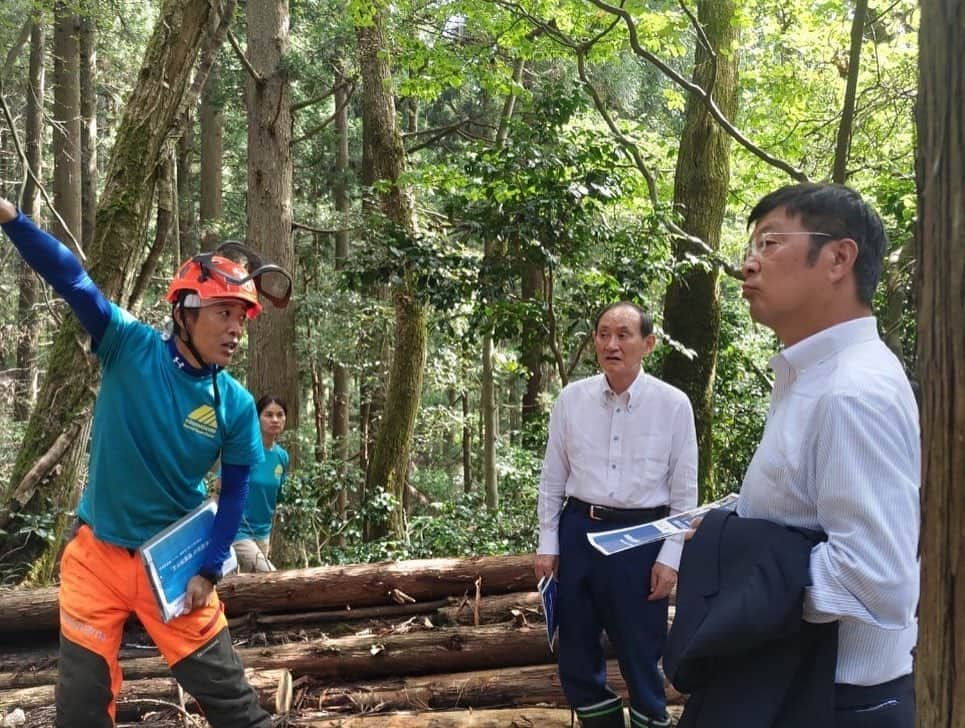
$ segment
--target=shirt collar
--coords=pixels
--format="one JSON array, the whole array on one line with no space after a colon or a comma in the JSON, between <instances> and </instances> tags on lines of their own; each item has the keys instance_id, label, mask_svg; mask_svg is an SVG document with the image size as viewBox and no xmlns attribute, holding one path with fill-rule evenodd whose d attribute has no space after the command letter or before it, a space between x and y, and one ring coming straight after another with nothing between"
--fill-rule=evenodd
<instances>
[{"instance_id":1,"label":"shirt collar","mask_svg":"<svg viewBox=\"0 0 965 728\"><path fill-rule=\"evenodd\" d=\"M175 366L189 375L198 377L211 374L211 367L206 367L202 369L194 366L184 357L180 354L173 337L166 339L167 349Z\"/></svg>"},{"instance_id":2,"label":"shirt collar","mask_svg":"<svg viewBox=\"0 0 965 728\"><path fill-rule=\"evenodd\" d=\"M785 349L771 361L772 369L779 373L781 369L786 368L797 374L839 353L849 346L878 339L877 324L875 317L868 316L847 321L820 331Z\"/></svg>"},{"instance_id":3,"label":"shirt collar","mask_svg":"<svg viewBox=\"0 0 965 728\"><path fill-rule=\"evenodd\" d=\"M621 395L617 395L611 388L608 382L605 374L601 375L600 392L600 399L601 403L605 408L612 400L617 399L626 398L626 407L629 412L636 403L642 400L642 395L645 388L646 376L645 372L641 369L632 383Z\"/></svg>"}]
</instances>

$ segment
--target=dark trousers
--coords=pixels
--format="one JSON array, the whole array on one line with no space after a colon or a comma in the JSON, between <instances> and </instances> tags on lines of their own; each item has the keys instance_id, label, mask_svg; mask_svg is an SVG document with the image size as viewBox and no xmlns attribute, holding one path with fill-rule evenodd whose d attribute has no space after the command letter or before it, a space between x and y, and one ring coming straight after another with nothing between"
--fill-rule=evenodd
<instances>
[{"instance_id":1,"label":"dark trousers","mask_svg":"<svg viewBox=\"0 0 965 728\"><path fill-rule=\"evenodd\" d=\"M561 683L568 702L574 708L590 706L613 698L614 694L607 686L605 656L601 643L602 631L606 631L616 652L622 674L627 685L632 708L643 715L660 718L665 715L664 680L657 663L662 653L667 631L668 600L648 601L651 570L661 546L661 542L632 549L610 556L601 555L587 542L586 533L619 528L620 524L593 520L569 504L561 515L559 531L559 666Z\"/></svg>"},{"instance_id":2,"label":"dark trousers","mask_svg":"<svg viewBox=\"0 0 965 728\"><path fill-rule=\"evenodd\" d=\"M835 728L915 728L915 700L913 675L907 675L888 682L873 686L861 686L837 684L835 688Z\"/></svg>"}]
</instances>

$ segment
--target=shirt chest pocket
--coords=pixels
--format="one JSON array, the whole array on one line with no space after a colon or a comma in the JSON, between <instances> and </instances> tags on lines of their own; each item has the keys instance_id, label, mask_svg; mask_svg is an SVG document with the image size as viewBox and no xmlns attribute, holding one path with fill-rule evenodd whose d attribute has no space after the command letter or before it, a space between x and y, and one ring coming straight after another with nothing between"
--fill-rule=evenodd
<instances>
[{"instance_id":1,"label":"shirt chest pocket","mask_svg":"<svg viewBox=\"0 0 965 728\"><path fill-rule=\"evenodd\" d=\"M628 449L625 453L627 466L625 476L633 482L646 486L658 486L665 483L669 474L672 438L669 434L640 434L627 442Z\"/></svg>"}]
</instances>

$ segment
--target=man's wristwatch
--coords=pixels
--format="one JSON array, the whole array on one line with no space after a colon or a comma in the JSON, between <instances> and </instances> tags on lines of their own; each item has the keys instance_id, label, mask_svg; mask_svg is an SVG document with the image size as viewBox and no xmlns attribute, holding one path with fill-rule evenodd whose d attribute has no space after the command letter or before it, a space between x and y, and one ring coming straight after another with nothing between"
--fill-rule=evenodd
<instances>
[{"instance_id":1,"label":"man's wristwatch","mask_svg":"<svg viewBox=\"0 0 965 728\"><path fill-rule=\"evenodd\" d=\"M220 581L222 577L220 573L218 573L208 570L203 570L198 572L198 575L210 582L212 586L216 586Z\"/></svg>"}]
</instances>

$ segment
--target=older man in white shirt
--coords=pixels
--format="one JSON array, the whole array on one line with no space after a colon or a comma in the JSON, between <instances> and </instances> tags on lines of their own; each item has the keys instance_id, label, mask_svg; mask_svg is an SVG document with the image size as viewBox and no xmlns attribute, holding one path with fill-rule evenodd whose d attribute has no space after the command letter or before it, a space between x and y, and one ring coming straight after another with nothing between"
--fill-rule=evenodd
<instances>
[{"instance_id":1,"label":"older man in white shirt","mask_svg":"<svg viewBox=\"0 0 965 728\"><path fill-rule=\"evenodd\" d=\"M605 658L600 639L604 628L614 647L629 691L631 728L669 727L662 676L657 665L665 640L669 594L675 583L682 545L678 538L605 557L592 549L585 534L645 522L694 508L697 497L697 445L691 404L683 392L641 371L641 363L656 345L650 317L634 303L622 302L604 308L595 322L594 337L597 359L603 374L572 383L561 391L552 413L539 493L538 511L540 534L534 569L538 577L555 574L559 581L559 665L562 688L585 728L623 728L623 700L606 685Z\"/></svg>"},{"instance_id":2,"label":"older man in white shirt","mask_svg":"<svg viewBox=\"0 0 965 728\"><path fill-rule=\"evenodd\" d=\"M738 505L738 514L826 532L828 540L814 547L810 560L811 585L804 596L803 619L813 623L839 621L835 695L837 728L913 728L915 720L911 654L917 634L920 449L917 406L901 364L880 339L870 307L888 242L880 218L855 191L837 184L799 184L782 188L761 199L748 218L754 229L743 265L743 292L753 319L773 329L785 347L770 363L776 374L765 432L745 476Z\"/></svg>"}]
</instances>

